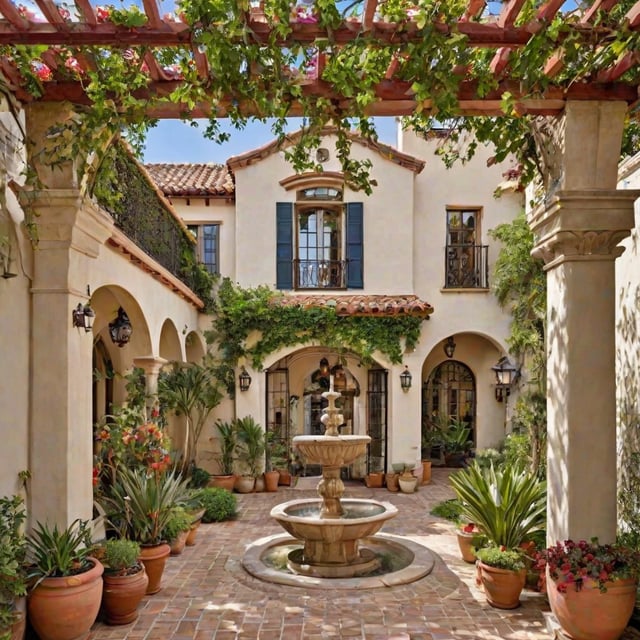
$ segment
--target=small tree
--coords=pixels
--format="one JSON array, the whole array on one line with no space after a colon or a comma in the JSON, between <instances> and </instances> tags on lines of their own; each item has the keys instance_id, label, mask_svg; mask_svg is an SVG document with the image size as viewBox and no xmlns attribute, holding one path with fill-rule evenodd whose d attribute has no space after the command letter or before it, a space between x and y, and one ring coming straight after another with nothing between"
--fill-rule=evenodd
<instances>
[{"instance_id":1,"label":"small tree","mask_svg":"<svg viewBox=\"0 0 640 640\"><path fill-rule=\"evenodd\" d=\"M186 420L182 465L183 471L187 470L190 464L195 464L196 447L204 426L213 409L219 404L223 397L219 382L213 373L210 361L203 364L190 363L186 364L174 362L171 370L161 373L158 382L158 397L161 403L166 409L171 410L177 415L184 415Z\"/></svg>"}]
</instances>

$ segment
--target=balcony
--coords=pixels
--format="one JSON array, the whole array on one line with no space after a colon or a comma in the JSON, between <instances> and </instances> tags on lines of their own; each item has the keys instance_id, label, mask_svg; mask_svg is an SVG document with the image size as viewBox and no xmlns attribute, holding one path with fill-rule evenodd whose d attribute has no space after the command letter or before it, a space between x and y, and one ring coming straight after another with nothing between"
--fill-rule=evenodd
<instances>
[{"instance_id":1,"label":"balcony","mask_svg":"<svg viewBox=\"0 0 640 640\"><path fill-rule=\"evenodd\" d=\"M485 289L489 287L488 270L488 245L462 245L451 244L445 247L445 289Z\"/></svg>"},{"instance_id":2,"label":"balcony","mask_svg":"<svg viewBox=\"0 0 640 640\"><path fill-rule=\"evenodd\" d=\"M294 285L295 289L342 289L346 288L345 281L346 261L336 260L294 260Z\"/></svg>"}]
</instances>

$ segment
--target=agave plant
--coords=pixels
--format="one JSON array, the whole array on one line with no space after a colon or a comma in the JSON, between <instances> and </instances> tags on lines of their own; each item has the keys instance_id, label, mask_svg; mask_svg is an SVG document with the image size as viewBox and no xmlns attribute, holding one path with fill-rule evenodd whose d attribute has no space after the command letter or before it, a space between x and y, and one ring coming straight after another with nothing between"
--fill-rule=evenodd
<instances>
[{"instance_id":1,"label":"agave plant","mask_svg":"<svg viewBox=\"0 0 640 640\"><path fill-rule=\"evenodd\" d=\"M546 528L546 483L524 469L511 465L496 470L493 464L484 470L475 462L467 468L454 473L450 477L450 481L462 506L462 516L475 523L491 544L513 549L536 533Z\"/></svg>"},{"instance_id":2,"label":"agave plant","mask_svg":"<svg viewBox=\"0 0 640 640\"><path fill-rule=\"evenodd\" d=\"M164 473L149 472L144 469L124 469L119 474L117 481L100 504L110 523L120 536L147 545L159 544L163 539L163 531L171 518L173 508L186 501L189 495L188 479L183 479L179 473L175 471Z\"/></svg>"}]
</instances>

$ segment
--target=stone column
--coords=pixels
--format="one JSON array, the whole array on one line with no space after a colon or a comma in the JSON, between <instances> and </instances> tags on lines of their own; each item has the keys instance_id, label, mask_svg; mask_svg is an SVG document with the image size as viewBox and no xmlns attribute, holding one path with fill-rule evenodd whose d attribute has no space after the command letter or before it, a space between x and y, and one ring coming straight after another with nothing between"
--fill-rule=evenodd
<instances>
[{"instance_id":1,"label":"stone column","mask_svg":"<svg viewBox=\"0 0 640 640\"><path fill-rule=\"evenodd\" d=\"M628 235L634 223L633 204L640 192L616 191L617 166L626 105L622 103L569 103L560 131L564 139L552 155L556 162L556 172L547 183L552 190L544 203L531 213L529 220L536 238L534 253L546 262L548 299L547 324L548 493L548 541L597 537L603 542L613 542L616 532L617 475L616 470L615 305L616 298L614 260L624 250L617 244Z\"/></svg>"},{"instance_id":2,"label":"stone column","mask_svg":"<svg viewBox=\"0 0 640 640\"><path fill-rule=\"evenodd\" d=\"M169 361L163 358L150 355L150 356L137 357L133 359L134 366L142 368L145 373L145 379L147 399L147 417L151 417L151 412L157 403L158 379L161 369Z\"/></svg>"},{"instance_id":3,"label":"stone column","mask_svg":"<svg viewBox=\"0 0 640 640\"><path fill-rule=\"evenodd\" d=\"M81 195L70 172L63 169L58 172L42 170L48 180L36 190L21 193L21 204L35 214L38 242L34 255L34 276L32 286L31 333L31 404L29 468L31 472L29 514L31 522L39 521L66 526L76 518L91 519L93 506L92 483L93 431L92 426L92 334L72 326L72 311L79 303L87 303L87 287L91 285L91 264L112 232L113 222L109 216ZM27 121L29 138L37 140L47 122L58 122L57 110L50 105L46 110L28 111ZM41 157L37 147L29 146L30 161L39 169Z\"/></svg>"}]
</instances>

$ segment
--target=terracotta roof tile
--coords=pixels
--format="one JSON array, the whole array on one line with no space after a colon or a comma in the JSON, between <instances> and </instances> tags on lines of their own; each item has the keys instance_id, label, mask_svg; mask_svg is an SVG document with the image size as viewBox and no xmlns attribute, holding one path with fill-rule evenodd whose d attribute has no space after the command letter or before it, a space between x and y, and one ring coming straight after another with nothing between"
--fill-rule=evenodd
<instances>
[{"instance_id":1,"label":"terracotta roof tile","mask_svg":"<svg viewBox=\"0 0 640 640\"><path fill-rule=\"evenodd\" d=\"M235 187L232 176L225 165L209 163L186 163L180 164L166 163L144 164L146 169L156 183L166 196L212 196L233 197L235 193Z\"/></svg>"},{"instance_id":2,"label":"terracotta roof tile","mask_svg":"<svg viewBox=\"0 0 640 640\"><path fill-rule=\"evenodd\" d=\"M398 315L429 316L434 310L430 304L421 300L416 295L399 295L395 296L383 295L342 295L334 296L325 294L307 295L300 295L290 294L275 299L275 303L284 306L298 305L302 307L335 307L338 316L351 316L355 315L366 316L394 316Z\"/></svg>"}]
</instances>

